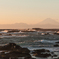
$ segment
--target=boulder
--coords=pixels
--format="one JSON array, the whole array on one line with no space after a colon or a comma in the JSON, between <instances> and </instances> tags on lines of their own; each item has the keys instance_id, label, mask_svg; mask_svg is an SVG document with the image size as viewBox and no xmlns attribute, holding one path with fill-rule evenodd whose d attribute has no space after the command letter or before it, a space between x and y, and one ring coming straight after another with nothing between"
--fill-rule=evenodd
<instances>
[{"instance_id":1,"label":"boulder","mask_svg":"<svg viewBox=\"0 0 59 59\"><path fill-rule=\"evenodd\" d=\"M36 53L47 52L51 52L49 50L41 49L37 49L39 50L35 50L31 53Z\"/></svg>"},{"instance_id":2,"label":"boulder","mask_svg":"<svg viewBox=\"0 0 59 59\"><path fill-rule=\"evenodd\" d=\"M12 51L12 52L5 54L8 55L10 57L30 57L31 59L31 55L28 53L22 53L18 51Z\"/></svg>"},{"instance_id":3,"label":"boulder","mask_svg":"<svg viewBox=\"0 0 59 59\"><path fill-rule=\"evenodd\" d=\"M0 59L2 58L2 59L7 59L11 57L17 58L17 57L26 57L30 59L32 59L31 55L30 55L30 50L28 48L22 48L22 47L20 47L19 45L16 45L15 43L10 43L4 46L2 46L0 48L1 51L4 51L0 53L1 58ZM6 57L6 56L8 56ZM7 57L9 57L7 58ZM7 53L6 53L7 52Z\"/></svg>"},{"instance_id":4,"label":"boulder","mask_svg":"<svg viewBox=\"0 0 59 59\"><path fill-rule=\"evenodd\" d=\"M55 43L59 43L59 42L55 42Z\"/></svg>"},{"instance_id":5,"label":"boulder","mask_svg":"<svg viewBox=\"0 0 59 59\"><path fill-rule=\"evenodd\" d=\"M16 43L10 43L4 46L0 47L0 50L12 50L21 49L21 47L20 46L15 44Z\"/></svg>"},{"instance_id":6,"label":"boulder","mask_svg":"<svg viewBox=\"0 0 59 59\"><path fill-rule=\"evenodd\" d=\"M57 44L55 44L54 47L59 47L59 45Z\"/></svg>"},{"instance_id":7,"label":"boulder","mask_svg":"<svg viewBox=\"0 0 59 59\"><path fill-rule=\"evenodd\" d=\"M37 59L35 58L25 57L24 59Z\"/></svg>"},{"instance_id":8,"label":"boulder","mask_svg":"<svg viewBox=\"0 0 59 59\"><path fill-rule=\"evenodd\" d=\"M30 53L30 50L27 48L23 48L18 45L17 45L14 43L10 43L4 46L2 46L1 45L0 50L6 50L13 51L17 51L23 53Z\"/></svg>"},{"instance_id":9,"label":"boulder","mask_svg":"<svg viewBox=\"0 0 59 59\"><path fill-rule=\"evenodd\" d=\"M30 53L30 50L27 48L22 48L22 53Z\"/></svg>"},{"instance_id":10,"label":"boulder","mask_svg":"<svg viewBox=\"0 0 59 59\"><path fill-rule=\"evenodd\" d=\"M51 56L50 51L48 50L42 49L38 49L40 50L35 50L31 53L35 56L38 57L47 57Z\"/></svg>"},{"instance_id":11,"label":"boulder","mask_svg":"<svg viewBox=\"0 0 59 59\"><path fill-rule=\"evenodd\" d=\"M59 33L55 33L53 34L59 35Z\"/></svg>"},{"instance_id":12,"label":"boulder","mask_svg":"<svg viewBox=\"0 0 59 59\"><path fill-rule=\"evenodd\" d=\"M15 32L19 32L21 30L9 30L8 33Z\"/></svg>"}]
</instances>

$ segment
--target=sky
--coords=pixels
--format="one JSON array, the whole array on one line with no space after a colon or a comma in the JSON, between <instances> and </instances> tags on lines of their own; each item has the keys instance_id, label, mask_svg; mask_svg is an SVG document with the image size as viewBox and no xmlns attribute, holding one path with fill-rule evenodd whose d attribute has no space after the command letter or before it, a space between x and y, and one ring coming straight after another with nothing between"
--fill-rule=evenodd
<instances>
[{"instance_id":1,"label":"sky","mask_svg":"<svg viewBox=\"0 0 59 59\"><path fill-rule=\"evenodd\" d=\"M59 0L0 0L0 24L8 24L21 23L34 24L38 23L42 21L47 18L51 18L59 22Z\"/></svg>"}]
</instances>

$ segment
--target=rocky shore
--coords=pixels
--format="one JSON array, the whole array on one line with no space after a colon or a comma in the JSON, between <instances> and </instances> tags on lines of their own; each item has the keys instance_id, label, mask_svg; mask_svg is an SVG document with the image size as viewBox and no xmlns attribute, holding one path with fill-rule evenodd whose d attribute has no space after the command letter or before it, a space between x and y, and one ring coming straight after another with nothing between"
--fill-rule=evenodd
<instances>
[{"instance_id":1,"label":"rocky shore","mask_svg":"<svg viewBox=\"0 0 59 59\"><path fill-rule=\"evenodd\" d=\"M56 56L57 57L56 53L55 55L54 52L48 51L50 50L42 49L37 49L39 50L35 50L32 52L33 56L46 58L48 57L52 57L52 58ZM59 57L58 56L58 58L59 58Z\"/></svg>"},{"instance_id":2,"label":"rocky shore","mask_svg":"<svg viewBox=\"0 0 59 59\"><path fill-rule=\"evenodd\" d=\"M26 49L28 48L23 48L18 45L17 45L14 43L10 43L4 46L0 46L0 59L21 59L19 58L28 59L33 59L30 54L30 50Z\"/></svg>"},{"instance_id":3,"label":"rocky shore","mask_svg":"<svg viewBox=\"0 0 59 59\"><path fill-rule=\"evenodd\" d=\"M0 59L34 59L36 58L32 58L31 54L36 57L47 58L48 57L55 58L59 59L59 56L55 54L53 53L55 52L52 52L46 49L44 49L32 50L32 52L27 48L22 48L21 46L17 45L14 43L9 43L9 44L2 46L0 46Z\"/></svg>"}]
</instances>

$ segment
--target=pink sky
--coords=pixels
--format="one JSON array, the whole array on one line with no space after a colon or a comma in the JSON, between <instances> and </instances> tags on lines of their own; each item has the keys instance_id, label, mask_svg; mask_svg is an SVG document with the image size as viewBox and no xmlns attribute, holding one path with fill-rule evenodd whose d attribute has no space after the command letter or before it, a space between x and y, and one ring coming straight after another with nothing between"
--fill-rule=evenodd
<instances>
[{"instance_id":1,"label":"pink sky","mask_svg":"<svg viewBox=\"0 0 59 59\"><path fill-rule=\"evenodd\" d=\"M0 0L0 24L8 24L21 23L34 24L38 23L42 21L47 18L51 18L54 19L59 22L59 0Z\"/></svg>"}]
</instances>

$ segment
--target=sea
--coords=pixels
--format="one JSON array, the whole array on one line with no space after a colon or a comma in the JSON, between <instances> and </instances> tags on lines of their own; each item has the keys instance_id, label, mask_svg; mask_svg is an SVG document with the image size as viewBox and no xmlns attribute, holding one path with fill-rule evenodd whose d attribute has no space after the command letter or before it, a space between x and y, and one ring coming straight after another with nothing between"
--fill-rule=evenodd
<instances>
[{"instance_id":1,"label":"sea","mask_svg":"<svg viewBox=\"0 0 59 59\"><path fill-rule=\"evenodd\" d=\"M59 35L54 34L54 32L52 31L49 32L49 34L44 34L48 32L44 31L40 31L30 32L9 32L9 33L6 31L0 31L0 46L7 45L5 44L11 43L15 43L20 46L22 47L26 47L27 48L31 51L39 49L46 49L52 51L57 55L58 55L59 58L59 47L55 47L53 46L57 43L54 42L59 42ZM31 54L32 57L38 59L54 59L52 57L44 58L36 57Z\"/></svg>"}]
</instances>

